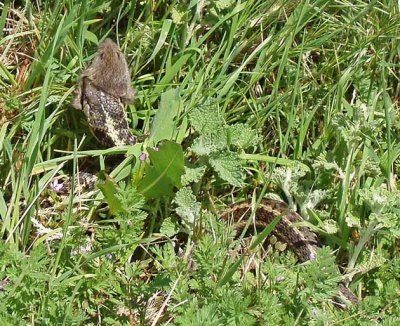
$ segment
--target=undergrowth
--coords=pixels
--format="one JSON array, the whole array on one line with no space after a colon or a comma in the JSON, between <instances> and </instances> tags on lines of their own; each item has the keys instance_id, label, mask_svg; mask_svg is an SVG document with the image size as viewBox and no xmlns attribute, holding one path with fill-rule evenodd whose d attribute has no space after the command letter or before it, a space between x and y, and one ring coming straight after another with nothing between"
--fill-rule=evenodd
<instances>
[{"instance_id":1,"label":"undergrowth","mask_svg":"<svg viewBox=\"0 0 400 326\"><path fill-rule=\"evenodd\" d=\"M397 1L253 0L105 2L64 0L55 2L0 2L0 191L0 320L2 325L292 325L356 325L373 324L394 325L400 323L400 263L398 259L400 227L400 193L397 188L400 148L398 111L399 103L400 7ZM80 71L92 60L99 42L108 36L115 40L127 57L137 98L127 109L130 128L141 141L134 146L103 148L92 134L82 113L73 109L70 104ZM324 245L312 261L301 263L274 238L262 245L271 229L253 235L250 240L236 234L230 225L217 217L230 204L248 200L255 208L265 196L281 200L304 217L304 223L320 236ZM359 304L338 308L338 282L346 283L360 300ZM90 171L98 176L96 188L81 190L78 176ZM72 182L63 196L59 191L66 187L60 176Z\"/></svg>"}]
</instances>

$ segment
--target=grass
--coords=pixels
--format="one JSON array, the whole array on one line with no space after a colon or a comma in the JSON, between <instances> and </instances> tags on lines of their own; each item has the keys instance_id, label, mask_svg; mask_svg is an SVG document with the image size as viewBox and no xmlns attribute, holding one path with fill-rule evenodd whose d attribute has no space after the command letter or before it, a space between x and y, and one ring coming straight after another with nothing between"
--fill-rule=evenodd
<instances>
[{"instance_id":1,"label":"grass","mask_svg":"<svg viewBox=\"0 0 400 326\"><path fill-rule=\"evenodd\" d=\"M174 324L178 325L295 324L398 324L400 312L399 211L400 194L397 183L399 149L399 84L400 9L397 1L256 0L242 1L152 1L110 2L65 0L56 2L2 2L0 52L0 235L0 279L8 282L0 296L0 320L3 325L98 325ZM131 129L142 141L133 147L105 149L94 139L82 114L71 107L70 102L80 71L93 57L99 42L108 36L116 40L127 57L138 98L127 109ZM279 244L270 245L271 255L258 243L265 235L257 235L250 250L240 254L240 242L216 215L229 203L250 199L255 202L266 195L278 197L303 215L307 224L321 236L325 245L315 262L297 265L292 253L280 253ZM99 186L86 197L71 192L62 198L50 189L57 175L74 175L87 170L99 172ZM331 300L337 291L337 281L342 278L359 297L362 303L343 311L333 307ZM152 165L138 157L146 151ZM51 197L50 209L44 206Z\"/></svg>"}]
</instances>

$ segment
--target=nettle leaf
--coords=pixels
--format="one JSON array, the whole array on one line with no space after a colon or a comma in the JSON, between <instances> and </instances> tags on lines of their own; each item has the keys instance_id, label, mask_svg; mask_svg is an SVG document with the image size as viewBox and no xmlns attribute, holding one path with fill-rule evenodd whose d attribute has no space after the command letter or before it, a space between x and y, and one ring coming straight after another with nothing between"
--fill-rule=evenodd
<instances>
[{"instance_id":1,"label":"nettle leaf","mask_svg":"<svg viewBox=\"0 0 400 326\"><path fill-rule=\"evenodd\" d=\"M348 227L360 229L361 227L361 225L360 218L354 215L350 212L347 212L345 216L345 221Z\"/></svg>"},{"instance_id":2,"label":"nettle leaf","mask_svg":"<svg viewBox=\"0 0 400 326\"><path fill-rule=\"evenodd\" d=\"M173 137L176 130L176 118L178 115L182 104L181 99L179 93L179 89L172 89L165 92L161 95L160 107L157 111L152 124L151 131L149 138L150 143L155 144L162 140L171 140Z\"/></svg>"},{"instance_id":3,"label":"nettle leaf","mask_svg":"<svg viewBox=\"0 0 400 326\"><path fill-rule=\"evenodd\" d=\"M204 156L221 151L222 150L227 149L227 135L226 131L220 128L214 133L208 134L202 134L193 141L191 148L193 152L200 156Z\"/></svg>"},{"instance_id":4,"label":"nettle leaf","mask_svg":"<svg viewBox=\"0 0 400 326\"><path fill-rule=\"evenodd\" d=\"M206 165L205 167L204 165L197 168L191 168L185 167L185 174L182 176L181 181L183 186L185 186L191 183L195 183L200 181L204 174L206 170Z\"/></svg>"},{"instance_id":5,"label":"nettle leaf","mask_svg":"<svg viewBox=\"0 0 400 326\"><path fill-rule=\"evenodd\" d=\"M377 229L378 228L384 228L388 230L394 237L399 238L400 236L400 231L399 214L389 213L381 214L383 213L371 213L369 217L370 221L375 221L378 225Z\"/></svg>"},{"instance_id":6,"label":"nettle leaf","mask_svg":"<svg viewBox=\"0 0 400 326\"><path fill-rule=\"evenodd\" d=\"M256 131L252 129L249 125L240 123L228 126L228 136L231 144L241 148L245 149L251 146L257 146L260 142L260 138Z\"/></svg>"},{"instance_id":7,"label":"nettle leaf","mask_svg":"<svg viewBox=\"0 0 400 326\"><path fill-rule=\"evenodd\" d=\"M337 222L335 220L331 219L328 219L323 222L323 227L326 233L327 232L329 234L336 234L338 231Z\"/></svg>"},{"instance_id":8,"label":"nettle leaf","mask_svg":"<svg viewBox=\"0 0 400 326\"><path fill-rule=\"evenodd\" d=\"M192 150L198 155L209 155L224 150L228 150L230 144L243 149L260 144L260 138L255 130L254 130L248 125L240 123L230 126L226 126L225 122L216 105L209 103L197 107L188 115L193 128L200 133L199 137L195 139L192 146Z\"/></svg>"},{"instance_id":9,"label":"nettle leaf","mask_svg":"<svg viewBox=\"0 0 400 326\"><path fill-rule=\"evenodd\" d=\"M215 131L222 128L225 123L216 105L210 102L200 105L194 109L189 113L189 118L193 128L200 133L206 133L210 134L215 133Z\"/></svg>"},{"instance_id":10,"label":"nettle leaf","mask_svg":"<svg viewBox=\"0 0 400 326\"><path fill-rule=\"evenodd\" d=\"M396 190L391 191L383 187L373 187L366 189L361 189L357 192L361 201L363 201L368 208L374 213L390 213L394 211L398 211L400 208L400 191Z\"/></svg>"},{"instance_id":11,"label":"nettle leaf","mask_svg":"<svg viewBox=\"0 0 400 326\"><path fill-rule=\"evenodd\" d=\"M218 174L221 178L229 183L234 186L241 187L244 185L244 169L241 164L241 160L237 153L228 152L227 153L223 153L216 155L211 156L209 160L210 163L213 168Z\"/></svg>"},{"instance_id":12,"label":"nettle leaf","mask_svg":"<svg viewBox=\"0 0 400 326\"><path fill-rule=\"evenodd\" d=\"M174 201L178 206L176 209L176 213L182 218L182 223L186 226L192 227L200 215L201 205L197 200L190 187L184 187L179 190L176 194Z\"/></svg>"},{"instance_id":13,"label":"nettle leaf","mask_svg":"<svg viewBox=\"0 0 400 326\"><path fill-rule=\"evenodd\" d=\"M147 164L145 171L145 175L139 184L138 189L139 192L148 198L159 198L163 196L167 196L172 195L173 187L181 187L181 177L184 173L184 155L181 146L172 142L166 142L160 146L158 150L150 149L148 151L151 164Z\"/></svg>"}]
</instances>

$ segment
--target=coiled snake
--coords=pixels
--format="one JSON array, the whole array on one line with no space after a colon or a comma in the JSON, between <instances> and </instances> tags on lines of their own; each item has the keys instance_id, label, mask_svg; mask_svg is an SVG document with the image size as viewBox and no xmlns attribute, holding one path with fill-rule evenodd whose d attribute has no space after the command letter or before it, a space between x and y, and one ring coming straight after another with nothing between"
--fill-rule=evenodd
<instances>
[{"instance_id":1,"label":"coiled snake","mask_svg":"<svg viewBox=\"0 0 400 326\"><path fill-rule=\"evenodd\" d=\"M310 260L315 260L317 253L317 248L321 247L322 243L317 235L308 228L303 226L301 227L295 227L294 224L299 223L303 221L302 217L297 213L291 210L281 201L270 199L263 199L257 208L253 223L256 228L260 230L265 228L277 217L281 218L273 230L272 233L279 241L286 244L296 255L301 263ZM238 204L234 204L226 211L219 215L222 219L233 222L233 227L240 232L248 223L249 218L251 218L252 208L251 202L246 201ZM339 283L339 292L346 300L353 304L357 303L358 299L343 283ZM340 308L345 306L337 303L336 303Z\"/></svg>"}]
</instances>

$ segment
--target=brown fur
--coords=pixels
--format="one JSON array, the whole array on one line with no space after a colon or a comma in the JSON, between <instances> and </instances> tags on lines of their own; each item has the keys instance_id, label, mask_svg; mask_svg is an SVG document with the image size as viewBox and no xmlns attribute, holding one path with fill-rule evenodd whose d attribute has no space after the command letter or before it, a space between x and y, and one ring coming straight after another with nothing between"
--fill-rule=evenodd
<instances>
[{"instance_id":1,"label":"brown fur","mask_svg":"<svg viewBox=\"0 0 400 326\"><path fill-rule=\"evenodd\" d=\"M105 39L99 46L98 52L90 65L81 74L79 83L75 91L75 96L72 102L73 107L83 111L93 132L96 137L103 145L108 147L112 146L131 145L136 144L136 138L130 131L126 113L124 109L124 104L132 102L134 98L134 91L131 87L130 82L130 75L126 59L115 43L110 39Z\"/></svg>"},{"instance_id":2,"label":"brown fur","mask_svg":"<svg viewBox=\"0 0 400 326\"><path fill-rule=\"evenodd\" d=\"M75 108L82 109L81 99L84 80L90 81L93 86L120 100L125 104L133 102L135 93L130 84L130 74L127 62L124 55L117 46L111 39L107 38L100 44L97 52L92 62L82 73L80 77L80 82L76 91L76 95L72 103Z\"/></svg>"}]
</instances>

